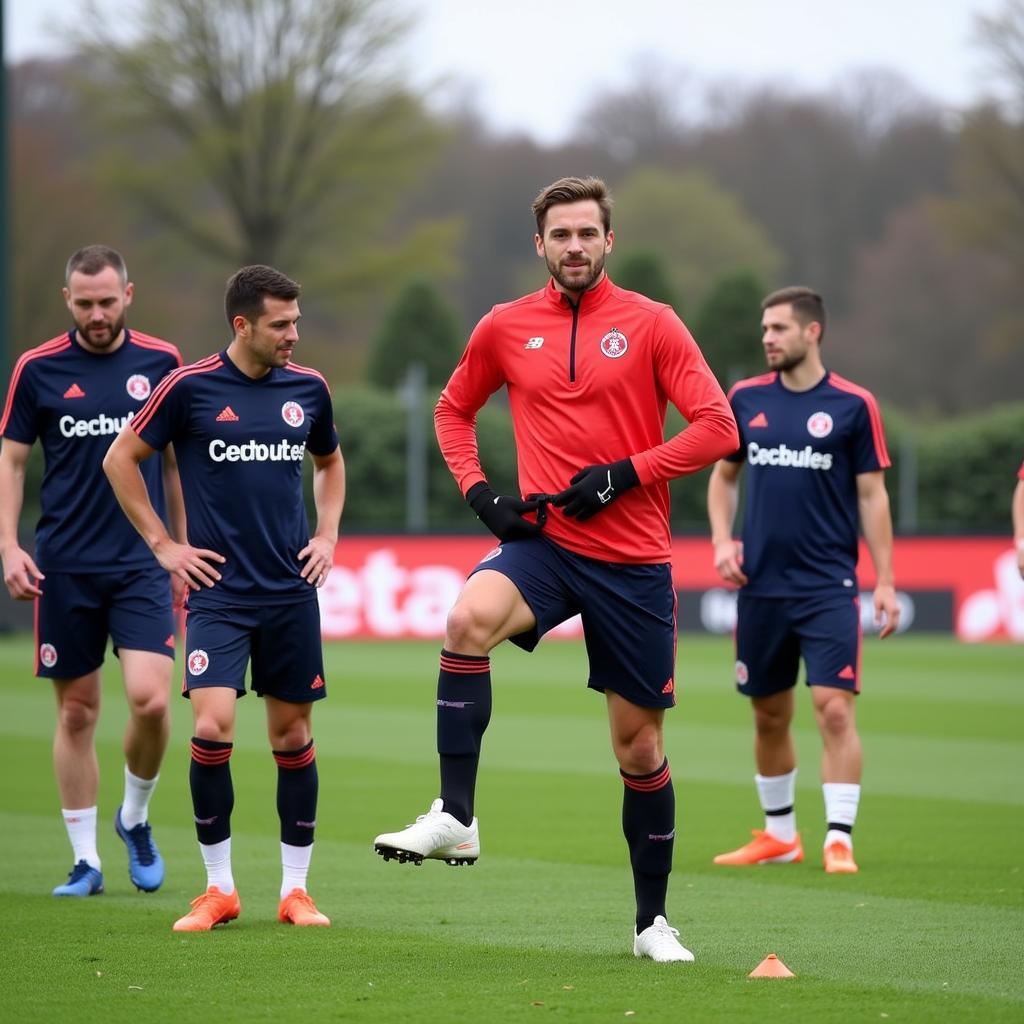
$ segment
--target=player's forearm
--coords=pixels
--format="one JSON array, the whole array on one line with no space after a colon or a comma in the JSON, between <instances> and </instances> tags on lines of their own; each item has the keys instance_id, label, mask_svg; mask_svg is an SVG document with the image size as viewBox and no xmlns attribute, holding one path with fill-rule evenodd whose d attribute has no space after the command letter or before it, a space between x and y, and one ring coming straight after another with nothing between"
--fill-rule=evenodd
<instances>
[{"instance_id":1,"label":"player's forearm","mask_svg":"<svg viewBox=\"0 0 1024 1024\"><path fill-rule=\"evenodd\" d=\"M336 542L338 537L346 490L346 482L344 462L339 450L336 458L323 465L314 467L313 486L314 504L317 516L315 535Z\"/></svg>"},{"instance_id":2,"label":"player's forearm","mask_svg":"<svg viewBox=\"0 0 1024 1024\"><path fill-rule=\"evenodd\" d=\"M10 546L18 546L18 525L23 502L25 474L25 466L15 466L9 459L0 458L0 551L6 550Z\"/></svg>"},{"instance_id":3,"label":"player's forearm","mask_svg":"<svg viewBox=\"0 0 1024 1024\"><path fill-rule=\"evenodd\" d=\"M859 507L862 530L873 562L877 586L894 586L893 559L893 533L888 494L884 487L869 495L860 498Z\"/></svg>"},{"instance_id":4,"label":"player's forearm","mask_svg":"<svg viewBox=\"0 0 1024 1024\"><path fill-rule=\"evenodd\" d=\"M696 472L735 452L740 444L735 420L727 404L709 406L683 430L665 442L646 451L632 456L632 461L642 485L666 481Z\"/></svg>"},{"instance_id":5,"label":"player's forearm","mask_svg":"<svg viewBox=\"0 0 1024 1024\"><path fill-rule=\"evenodd\" d=\"M436 436L442 455L464 496L475 484L487 480L480 463L475 416L469 417L455 408L443 393L435 408L434 419Z\"/></svg>"},{"instance_id":6,"label":"player's forearm","mask_svg":"<svg viewBox=\"0 0 1024 1024\"><path fill-rule=\"evenodd\" d=\"M707 506L712 542L717 544L731 539L738 505L738 479L729 480L717 465L710 477L707 496Z\"/></svg>"},{"instance_id":7,"label":"player's forearm","mask_svg":"<svg viewBox=\"0 0 1024 1024\"><path fill-rule=\"evenodd\" d=\"M116 440L104 459L103 468L118 501L127 518L150 548L155 551L160 544L170 539L169 533L152 505L139 464L126 453L116 450L117 444Z\"/></svg>"},{"instance_id":8,"label":"player's forearm","mask_svg":"<svg viewBox=\"0 0 1024 1024\"><path fill-rule=\"evenodd\" d=\"M176 461L170 453L170 446L163 454L163 465L162 470L168 522L170 529L171 536L180 543L185 543L187 537L186 514L182 489Z\"/></svg>"}]
</instances>

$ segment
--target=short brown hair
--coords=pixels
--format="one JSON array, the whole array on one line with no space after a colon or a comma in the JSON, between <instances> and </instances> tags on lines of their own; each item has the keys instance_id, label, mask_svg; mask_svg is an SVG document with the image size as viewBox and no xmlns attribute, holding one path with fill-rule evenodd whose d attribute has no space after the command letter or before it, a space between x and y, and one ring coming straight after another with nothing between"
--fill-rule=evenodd
<instances>
[{"instance_id":1,"label":"short brown hair","mask_svg":"<svg viewBox=\"0 0 1024 1024\"><path fill-rule=\"evenodd\" d=\"M803 327L812 322L820 323L821 330L820 338L824 336L826 325L826 311L822 296L811 288L804 286L789 286L773 292L763 299L761 305L762 312L771 307L787 303L791 305L794 316Z\"/></svg>"},{"instance_id":2,"label":"short brown hair","mask_svg":"<svg viewBox=\"0 0 1024 1024\"><path fill-rule=\"evenodd\" d=\"M237 270L227 282L225 297L225 311L229 324L233 324L234 316L242 315L251 323L255 323L264 311L264 302L266 295L287 301L297 299L301 292L301 286L287 276L271 267L263 265L250 265Z\"/></svg>"},{"instance_id":3,"label":"short brown hair","mask_svg":"<svg viewBox=\"0 0 1024 1024\"><path fill-rule=\"evenodd\" d=\"M108 266L113 268L119 275L123 286L128 281L126 264L121 254L117 250L101 244L93 244L81 248L71 255L66 265L65 276L65 284L69 283L72 273L79 272L89 276L95 276Z\"/></svg>"},{"instance_id":4,"label":"short brown hair","mask_svg":"<svg viewBox=\"0 0 1024 1024\"><path fill-rule=\"evenodd\" d=\"M605 234L609 233L611 226L611 212L613 201L609 189L602 179L592 176L586 177L564 177L547 186L539 192L532 204L532 210L536 218L538 234L543 235L546 215L551 206L589 200L598 202Z\"/></svg>"}]
</instances>

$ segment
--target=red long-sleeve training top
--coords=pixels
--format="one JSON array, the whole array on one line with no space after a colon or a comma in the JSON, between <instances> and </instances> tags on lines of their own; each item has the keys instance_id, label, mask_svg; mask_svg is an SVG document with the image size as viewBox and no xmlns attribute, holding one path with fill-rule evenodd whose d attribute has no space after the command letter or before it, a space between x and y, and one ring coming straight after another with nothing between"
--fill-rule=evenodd
<instances>
[{"instance_id":1,"label":"red long-sleeve training top","mask_svg":"<svg viewBox=\"0 0 1024 1024\"><path fill-rule=\"evenodd\" d=\"M479 458L475 426L476 413L502 384L508 388L522 494L560 492L581 467L631 458L641 485L628 491L594 517L582 523L551 507L544 535L573 552L610 562L665 563L671 558L668 479L699 470L738 449L738 432L729 403L688 330L670 307L615 286L606 276L573 306L553 284L510 303L495 306L475 327L462 357L435 407L435 427L442 453L463 494L485 477ZM689 425L666 442L663 431L668 400L677 407Z\"/></svg>"}]
</instances>

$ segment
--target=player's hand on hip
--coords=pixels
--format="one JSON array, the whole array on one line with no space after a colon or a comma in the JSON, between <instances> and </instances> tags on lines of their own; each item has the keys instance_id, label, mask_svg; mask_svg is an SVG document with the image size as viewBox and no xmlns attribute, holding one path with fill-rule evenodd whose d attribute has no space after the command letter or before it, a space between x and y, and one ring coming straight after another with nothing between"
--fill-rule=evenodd
<instances>
[{"instance_id":1,"label":"player's hand on hip","mask_svg":"<svg viewBox=\"0 0 1024 1024\"><path fill-rule=\"evenodd\" d=\"M465 496L470 506L487 528L502 542L536 536L541 533L546 516L546 504L549 496L535 496L525 500L515 496L497 495L486 482L481 481L471 487ZM537 522L526 519L525 514L537 512Z\"/></svg>"},{"instance_id":2,"label":"player's hand on hip","mask_svg":"<svg viewBox=\"0 0 1024 1024\"><path fill-rule=\"evenodd\" d=\"M323 585L334 564L334 553L336 542L324 537L314 536L298 554L299 561L306 560L299 576L312 585L319 588Z\"/></svg>"},{"instance_id":3,"label":"player's hand on hip","mask_svg":"<svg viewBox=\"0 0 1024 1024\"><path fill-rule=\"evenodd\" d=\"M223 564L226 560L222 555L209 549L200 549L168 539L154 547L154 553L160 565L175 578L182 581L185 587L191 590L200 590L204 586L209 588L222 578L215 564Z\"/></svg>"},{"instance_id":4,"label":"player's hand on hip","mask_svg":"<svg viewBox=\"0 0 1024 1024\"><path fill-rule=\"evenodd\" d=\"M895 594L895 588L891 585L878 585L873 592L874 618L876 626L880 626L879 639L884 638L896 632L900 621L901 609Z\"/></svg>"},{"instance_id":5,"label":"player's hand on hip","mask_svg":"<svg viewBox=\"0 0 1024 1024\"><path fill-rule=\"evenodd\" d=\"M2 557L4 582L12 598L16 600L32 600L42 595L42 591L38 584L45 578L26 551L15 546L5 550Z\"/></svg>"},{"instance_id":6,"label":"player's hand on hip","mask_svg":"<svg viewBox=\"0 0 1024 1024\"><path fill-rule=\"evenodd\" d=\"M737 586L745 586L749 580L742 569L743 555L742 542L732 539L714 543L714 565L722 579Z\"/></svg>"},{"instance_id":7,"label":"player's hand on hip","mask_svg":"<svg viewBox=\"0 0 1024 1024\"><path fill-rule=\"evenodd\" d=\"M577 472L570 480L570 486L552 498L552 503L561 509L565 515L584 521L600 512L615 500L625 491L639 484L639 479L631 460L627 458L613 463L587 466Z\"/></svg>"}]
</instances>

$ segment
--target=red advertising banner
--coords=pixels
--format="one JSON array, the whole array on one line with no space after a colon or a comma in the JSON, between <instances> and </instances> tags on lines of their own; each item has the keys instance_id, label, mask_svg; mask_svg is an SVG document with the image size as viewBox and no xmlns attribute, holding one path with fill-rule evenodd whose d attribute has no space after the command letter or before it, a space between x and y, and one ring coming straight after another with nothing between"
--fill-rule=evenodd
<instances>
[{"instance_id":1,"label":"red advertising banner","mask_svg":"<svg viewBox=\"0 0 1024 1024\"><path fill-rule=\"evenodd\" d=\"M323 633L326 638L443 638L446 616L469 572L495 544L484 536L378 537L344 537L336 547L334 569L320 592ZM1024 589L1011 542L995 538L901 538L896 541L895 571L908 629L921 631L952 630L965 641L1009 640L1024 641ZM720 632L731 630L735 594L725 588L712 565L710 542L700 538L677 538L674 543L673 578L680 595L680 628ZM862 548L860 582L862 591L869 591L873 581L868 554ZM555 633L565 636L580 636L578 620L567 623ZM870 628L870 601L865 601L866 628Z\"/></svg>"}]
</instances>

